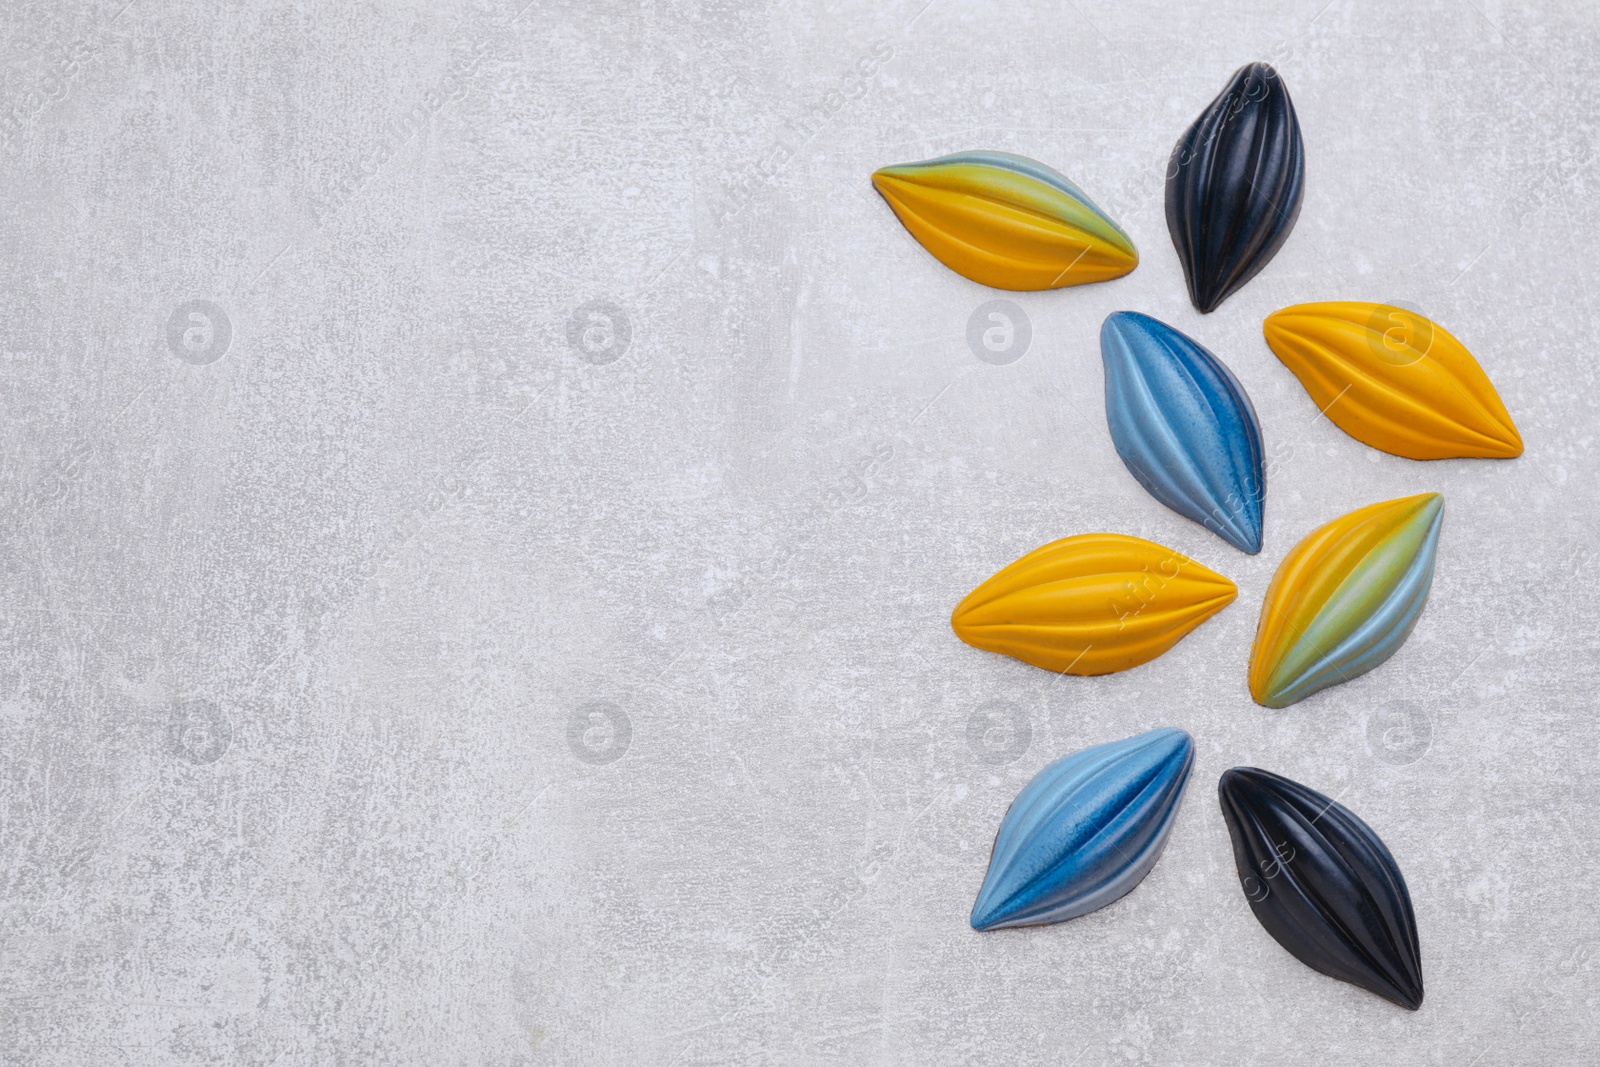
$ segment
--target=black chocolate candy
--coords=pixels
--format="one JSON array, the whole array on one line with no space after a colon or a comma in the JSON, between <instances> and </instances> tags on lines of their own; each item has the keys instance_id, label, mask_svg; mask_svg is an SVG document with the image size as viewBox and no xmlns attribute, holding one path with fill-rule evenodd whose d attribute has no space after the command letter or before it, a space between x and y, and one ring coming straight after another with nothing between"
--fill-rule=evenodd
<instances>
[{"instance_id":1,"label":"black chocolate candy","mask_svg":"<svg viewBox=\"0 0 1600 1067\"><path fill-rule=\"evenodd\" d=\"M1186 276L1191 302L1203 313L1212 311L1259 272L1284 244L1298 216L1304 187L1304 150L1297 116L1282 78L1270 64L1255 62L1237 70L1224 90L1178 140L1167 168L1166 211L1169 230Z\"/></svg>"},{"instance_id":2,"label":"black chocolate candy","mask_svg":"<svg viewBox=\"0 0 1600 1067\"><path fill-rule=\"evenodd\" d=\"M1406 884L1389 850L1369 827L1346 808L1327 797L1287 778L1256 768L1240 767L1224 772L1219 782L1219 799L1232 841L1241 885L1259 922L1284 948L1312 969L1362 987L1413 1011L1421 1006L1424 993L1416 922Z\"/></svg>"}]
</instances>

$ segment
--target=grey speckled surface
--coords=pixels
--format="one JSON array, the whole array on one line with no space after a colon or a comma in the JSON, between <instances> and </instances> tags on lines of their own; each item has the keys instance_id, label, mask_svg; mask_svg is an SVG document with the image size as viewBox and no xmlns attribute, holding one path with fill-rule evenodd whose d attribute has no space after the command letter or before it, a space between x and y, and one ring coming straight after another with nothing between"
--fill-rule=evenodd
<instances>
[{"instance_id":1,"label":"grey speckled surface","mask_svg":"<svg viewBox=\"0 0 1600 1067\"><path fill-rule=\"evenodd\" d=\"M1600 1062L1600 767L1595 344L1600 12L1585 4L1460 2L1065 3L784 5L459 2L338 5L16 0L0 7L0 434L0 1059L15 1064L1532 1064ZM1213 784L1233 764L1261 764L1339 797L1383 834L1409 879L1421 932L1428 1002L1415 1016L1300 966L1256 925L1237 886ZM1064 927L978 936L965 925L996 824L1016 789L1054 755L1166 723L1197 736L1196 774L1165 858L1132 896ZM1145 255L1133 276L1080 290L1010 296L1032 325L1026 356L995 366L968 351L968 317L995 294L945 271L911 241L866 181L873 167L977 146L1016 151L1059 165L1123 222ZM1062 678L960 645L946 621L959 596L1003 563L1055 537L1107 528L1178 547L1239 582L1240 601L1155 663L1110 678ZM1330 426L1260 339L1261 317L1288 302L1339 298L1404 302L1447 324L1481 358L1528 441L1519 461L1420 463L1375 453ZM1428 488L1448 498L1434 597L1412 639L1386 668L1278 713L1250 703L1244 672L1258 604L1277 560L1309 528L1355 506ZM1247 558L1147 497L1112 454L1102 412L1097 327L1121 307L1163 317L1221 354L1252 393L1273 456L1264 553ZM1297 230L1270 268L1212 317L1189 308L1161 214L1161 171L1174 138L1239 63L1276 60L1305 125L1309 184Z\"/></svg>"}]
</instances>

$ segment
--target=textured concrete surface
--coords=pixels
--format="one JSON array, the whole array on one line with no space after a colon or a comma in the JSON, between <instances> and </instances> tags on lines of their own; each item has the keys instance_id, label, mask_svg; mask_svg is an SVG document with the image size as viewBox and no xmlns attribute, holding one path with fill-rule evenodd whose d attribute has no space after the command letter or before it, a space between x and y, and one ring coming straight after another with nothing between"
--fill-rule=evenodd
<instances>
[{"instance_id":1,"label":"textured concrete surface","mask_svg":"<svg viewBox=\"0 0 1600 1067\"><path fill-rule=\"evenodd\" d=\"M1600 1062L1600 742L1596 352L1600 13L1588 5L1483 0L1130 3L530 4L523 0L345 5L15 0L0 7L0 434L0 1061L21 1064L1529 1064ZM1383 835L1409 879L1421 933L1428 1001L1416 1015L1303 968L1258 928L1239 890L1215 796L1216 775L1237 763L1265 766L1339 797ZM1100 913L1054 928L978 936L965 925L998 820L1015 791L1054 755L1166 723L1198 738L1196 772L1165 858L1136 892ZM1062 678L960 645L947 624L954 602L1001 564L1055 537L1104 528L1177 547L1238 581L1241 600L1155 663L1105 679ZM1341 298L1403 302L1449 325L1491 374L1529 445L1517 461L1414 463L1369 450L1328 423L1260 339L1262 316L1292 301ZM1278 713L1251 704L1244 675L1257 607L1277 560L1312 526L1358 505L1429 488L1448 499L1433 600L1411 640L1384 669ZM1122 307L1160 316L1221 354L1255 398L1272 458L1265 552L1245 557L1145 495L1114 456L1104 425L1097 329ZM953 275L916 246L867 184L874 166L982 146L1055 163L1126 224L1145 260L1128 279L1054 294L996 294ZM1240 63L1277 62L1305 125L1309 185L1297 231L1265 273L1211 317L1189 308L1161 214L1161 174L1172 141ZM1002 296L1027 320L1026 353L973 352L969 318Z\"/></svg>"}]
</instances>

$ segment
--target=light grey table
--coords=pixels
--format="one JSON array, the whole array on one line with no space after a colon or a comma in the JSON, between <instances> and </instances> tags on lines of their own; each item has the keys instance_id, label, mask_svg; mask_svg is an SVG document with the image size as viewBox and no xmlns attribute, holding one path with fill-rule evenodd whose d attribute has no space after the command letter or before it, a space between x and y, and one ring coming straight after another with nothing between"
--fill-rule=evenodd
<instances>
[{"instance_id":1,"label":"light grey table","mask_svg":"<svg viewBox=\"0 0 1600 1067\"><path fill-rule=\"evenodd\" d=\"M1600 1061L1596 487L1597 11L1583 4L1299 2L739 5L468 2L342 5L16 0L0 9L0 415L0 1061L21 1064L1544 1064ZM1415 1015L1302 967L1257 926L1238 887L1214 789L1218 773L1260 764L1339 797L1384 836L1409 880L1421 933L1428 1001ZM1100 913L1054 928L978 936L966 924L996 824L1018 787L1057 754L1168 723L1196 735L1197 768L1166 856L1139 890ZM1011 295L1032 335L1021 359L981 362L967 346L968 317L995 294L944 270L910 239L867 183L874 167L971 148L1018 151L1062 168L1124 223L1145 257L1131 277L1071 291ZM1096 529L1138 534L1182 550L1238 581L1240 601L1153 664L1103 679L1062 678L961 645L947 625L952 605L993 570L1046 540ZM1305 531L1358 505L1432 488L1448 501L1433 598L1409 644L1383 669L1279 713L1250 702L1244 673L1260 600L1277 561ZM1444 323L1480 357L1527 440L1519 461L1417 463L1371 451L1326 421L1260 338L1264 315L1317 298L1402 302ZM1272 460L1264 553L1244 556L1146 496L1114 456L1104 424L1097 332L1106 313L1127 307L1187 330L1230 363L1255 400ZM1162 167L1176 137L1238 64L1277 62L1306 131L1308 188L1297 230L1265 273L1210 317L1190 309L1161 214Z\"/></svg>"}]
</instances>

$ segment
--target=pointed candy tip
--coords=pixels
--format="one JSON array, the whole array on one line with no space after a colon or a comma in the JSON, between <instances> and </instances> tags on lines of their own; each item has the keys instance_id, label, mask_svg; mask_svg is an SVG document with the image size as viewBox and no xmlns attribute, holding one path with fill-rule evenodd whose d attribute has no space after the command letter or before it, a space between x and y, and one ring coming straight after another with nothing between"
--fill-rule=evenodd
<instances>
[{"instance_id":1,"label":"pointed candy tip","mask_svg":"<svg viewBox=\"0 0 1600 1067\"><path fill-rule=\"evenodd\" d=\"M1253 701L1260 706L1273 710L1280 710L1290 706L1298 701L1285 699L1281 690L1271 690L1259 689L1252 684L1251 691Z\"/></svg>"},{"instance_id":2,"label":"pointed candy tip","mask_svg":"<svg viewBox=\"0 0 1600 1067\"><path fill-rule=\"evenodd\" d=\"M1444 498L1440 492L1431 491L1404 498L1400 498L1389 503L1396 508L1415 507L1414 521L1434 523L1438 521L1444 507Z\"/></svg>"},{"instance_id":3,"label":"pointed candy tip","mask_svg":"<svg viewBox=\"0 0 1600 1067\"><path fill-rule=\"evenodd\" d=\"M980 911L978 906L984 903L981 896L979 902L975 905L969 920L970 926L974 931L985 932L998 928L1000 921L1000 917L994 913L996 909L992 905Z\"/></svg>"},{"instance_id":4,"label":"pointed candy tip","mask_svg":"<svg viewBox=\"0 0 1600 1067\"><path fill-rule=\"evenodd\" d=\"M1195 751L1194 738L1185 730L1170 727L1150 732L1154 735L1160 735L1159 742L1168 746L1167 757L1168 762L1182 765L1179 773L1186 777L1192 768Z\"/></svg>"},{"instance_id":5,"label":"pointed candy tip","mask_svg":"<svg viewBox=\"0 0 1600 1067\"><path fill-rule=\"evenodd\" d=\"M996 871L991 868L986 874L969 918L969 924L974 931L985 932L1006 928L1015 925L1028 925L1013 923L1016 913L1007 893L1002 891Z\"/></svg>"},{"instance_id":6,"label":"pointed candy tip","mask_svg":"<svg viewBox=\"0 0 1600 1067\"><path fill-rule=\"evenodd\" d=\"M1263 533L1261 525L1261 517L1259 513L1254 516L1243 517L1242 521L1227 529L1212 529L1216 534L1229 544L1243 552L1252 555L1259 554L1263 546Z\"/></svg>"},{"instance_id":7,"label":"pointed candy tip","mask_svg":"<svg viewBox=\"0 0 1600 1067\"><path fill-rule=\"evenodd\" d=\"M1279 677L1280 672L1275 667L1273 673L1260 678L1252 676L1250 680L1250 688L1253 701L1259 705L1274 710L1280 710L1291 706L1313 695L1317 690L1310 692L1298 692L1294 684L1297 679Z\"/></svg>"},{"instance_id":8,"label":"pointed candy tip","mask_svg":"<svg viewBox=\"0 0 1600 1067\"><path fill-rule=\"evenodd\" d=\"M1218 781L1218 790L1220 796L1231 796L1261 773L1257 768L1240 766L1232 768L1223 772Z\"/></svg>"},{"instance_id":9,"label":"pointed candy tip","mask_svg":"<svg viewBox=\"0 0 1600 1067\"><path fill-rule=\"evenodd\" d=\"M1119 310L1108 314L1102 324L1101 331L1102 340L1108 336L1119 336L1126 330L1139 328L1158 321L1139 312L1128 310Z\"/></svg>"},{"instance_id":10,"label":"pointed candy tip","mask_svg":"<svg viewBox=\"0 0 1600 1067\"><path fill-rule=\"evenodd\" d=\"M1163 727L1150 730L1146 736L1153 740L1160 738L1164 740L1168 739L1186 746L1192 746L1193 742L1192 735L1184 729L1176 727Z\"/></svg>"},{"instance_id":11,"label":"pointed candy tip","mask_svg":"<svg viewBox=\"0 0 1600 1067\"><path fill-rule=\"evenodd\" d=\"M1143 741L1154 747L1163 749L1161 759L1170 762L1188 763L1192 758L1194 747L1193 737L1185 730L1175 727L1160 727L1131 738L1131 742Z\"/></svg>"}]
</instances>

